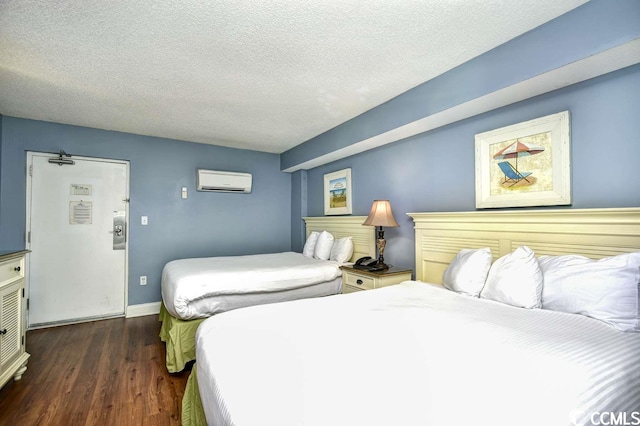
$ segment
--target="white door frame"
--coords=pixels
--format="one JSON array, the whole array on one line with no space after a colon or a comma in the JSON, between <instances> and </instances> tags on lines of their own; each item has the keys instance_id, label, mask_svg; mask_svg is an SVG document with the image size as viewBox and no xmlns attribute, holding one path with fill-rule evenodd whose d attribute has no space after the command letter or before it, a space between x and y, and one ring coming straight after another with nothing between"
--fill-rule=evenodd
<instances>
[{"instance_id":1,"label":"white door frame","mask_svg":"<svg viewBox=\"0 0 640 426\"><path fill-rule=\"evenodd\" d=\"M125 263L124 268L125 272L124 283L124 303L123 310L124 314L119 316L126 317L128 302L128 272L130 226L129 215L130 179L130 162L125 160L121 160L93 157L73 156L70 158L79 160L122 164L126 166L126 193L127 201L125 204L126 225L125 230ZM30 166L32 163L32 157L37 156L51 158L56 157L58 153L52 153L31 151L27 151L26 172L25 176L26 182L26 217L25 240L25 246L27 250L31 249L30 235L31 225L31 210L32 184ZM25 289L27 300L29 300L30 288L30 279L29 275L30 267L30 256L28 252L25 259ZM50 324L43 327L59 326L72 324L72 322L57 324ZM77 321L75 323L95 321L96 317L91 319ZM30 309L26 309L26 324L29 324L28 317ZM35 329L40 327L30 327L27 329Z\"/></svg>"}]
</instances>

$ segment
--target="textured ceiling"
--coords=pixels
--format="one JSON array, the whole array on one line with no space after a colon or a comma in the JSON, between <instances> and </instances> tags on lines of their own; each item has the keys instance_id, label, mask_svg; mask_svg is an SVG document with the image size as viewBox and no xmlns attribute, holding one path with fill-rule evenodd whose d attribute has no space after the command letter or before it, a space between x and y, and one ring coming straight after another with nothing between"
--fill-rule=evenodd
<instances>
[{"instance_id":1,"label":"textured ceiling","mask_svg":"<svg viewBox=\"0 0 640 426\"><path fill-rule=\"evenodd\" d=\"M1 0L0 5L0 114L6 115L269 152L280 153L342 123L466 61L583 4L585 0L219 0L187 0L168 2L153 0L108 1L100 0Z\"/></svg>"}]
</instances>

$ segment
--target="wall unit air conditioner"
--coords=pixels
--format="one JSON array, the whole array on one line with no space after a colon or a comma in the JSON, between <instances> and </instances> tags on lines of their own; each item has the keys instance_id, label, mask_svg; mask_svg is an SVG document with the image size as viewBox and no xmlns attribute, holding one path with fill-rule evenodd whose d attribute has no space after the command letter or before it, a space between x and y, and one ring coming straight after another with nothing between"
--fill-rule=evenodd
<instances>
[{"instance_id":1,"label":"wall unit air conditioner","mask_svg":"<svg viewBox=\"0 0 640 426\"><path fill-rule=\"evenodd\" d=\"M252 175L248 173L218 171L199 169L197 171L197 191L204 191L229 192L244 193L250 193L252 188Z\"/></svg>"}]
</instances>

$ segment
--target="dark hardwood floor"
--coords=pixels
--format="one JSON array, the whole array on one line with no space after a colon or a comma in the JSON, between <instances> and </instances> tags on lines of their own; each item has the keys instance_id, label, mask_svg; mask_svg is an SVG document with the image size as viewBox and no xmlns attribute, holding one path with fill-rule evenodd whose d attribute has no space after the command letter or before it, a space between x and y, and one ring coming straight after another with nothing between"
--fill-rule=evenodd
<instances>
[{"instance_id":1,"label":"dark hardwood floor","mask_svg":"<svg viewBox=\"0 0 640 426\"><path fill-rule=\"evenodd\" d=\"M141 317L127 319L121 318L36 330L27 332L27 350L31 355L26 373L20 381L10 381L0 391L0 425L180 425L181 402L189 371L169 375L164 365L165 349L158 336L160 326L157 315Z\"/></svg>"}]
</instances>

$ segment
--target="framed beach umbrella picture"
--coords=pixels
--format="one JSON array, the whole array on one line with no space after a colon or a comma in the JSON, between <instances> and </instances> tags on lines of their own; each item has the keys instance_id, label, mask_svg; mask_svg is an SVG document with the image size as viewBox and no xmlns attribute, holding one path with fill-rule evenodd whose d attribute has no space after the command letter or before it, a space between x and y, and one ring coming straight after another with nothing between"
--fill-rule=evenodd
<instances>
[{"instance_id":1,"label":"framed beach umbrella picture","mask_svg":"<svg viewBox=\"0 0 640 426\"><path fill-rule=\"evenodd\" d=\"M476 183L476 208L488 208L559 205L571 204L570 141L569 111L558 113L475 135Z\"/></svg>"}]
</instances>

